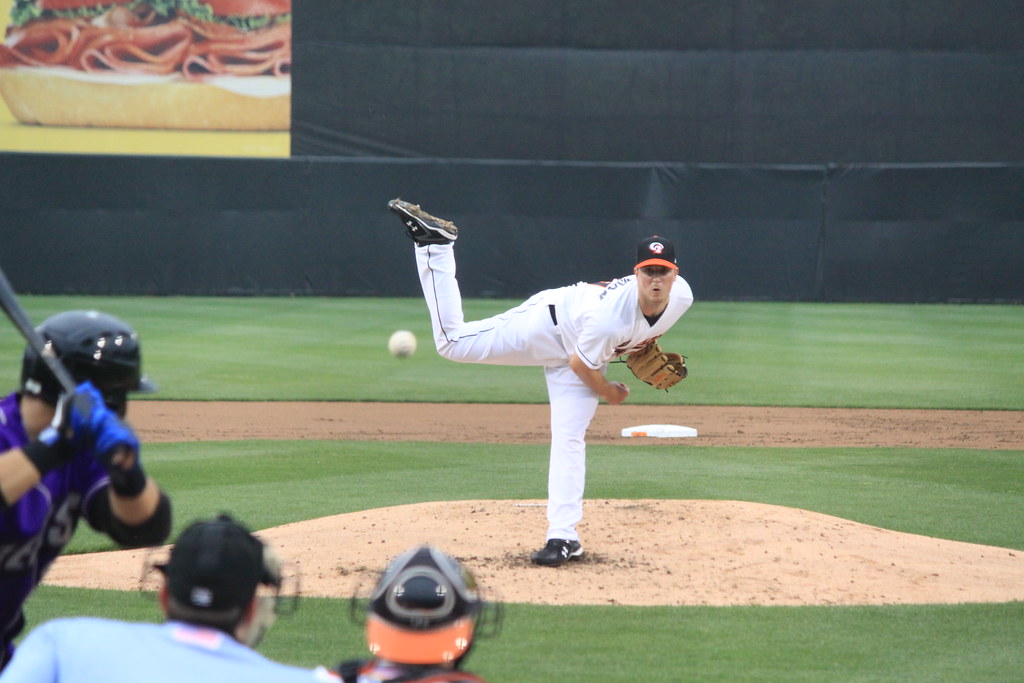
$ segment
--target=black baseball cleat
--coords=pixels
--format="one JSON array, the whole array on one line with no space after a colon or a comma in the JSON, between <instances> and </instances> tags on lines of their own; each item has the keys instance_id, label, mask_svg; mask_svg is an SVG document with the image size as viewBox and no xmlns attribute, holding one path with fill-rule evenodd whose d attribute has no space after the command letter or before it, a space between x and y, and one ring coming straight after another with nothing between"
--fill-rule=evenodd
<instances>
[{"instance_id":1,"label":"black baseball cleat","mask_svg":"<svg viewBox=\"0 0 1024 683\"><path fill-rule=\"evenodd\" d=\"M578 560L583 554L583 549L580 542L560 539L549 539L543 548L532 553L531 559L535 564L553 567L560 566L570 560Z\"/></svg>"},{"instance_id":2,"label":"black baseball cleat","mask_svg":"<svg viewBox=\"0 0 1024 683\"><path fill-rule=\"evenodd\" d=\"M388 208L401 219L408 235L416 244L421 246L431 244L448 244L457 239L458 229L452 222L434 217L424 211L418 206L397 198L388 202Z\"/></svg>"}]
</instances>

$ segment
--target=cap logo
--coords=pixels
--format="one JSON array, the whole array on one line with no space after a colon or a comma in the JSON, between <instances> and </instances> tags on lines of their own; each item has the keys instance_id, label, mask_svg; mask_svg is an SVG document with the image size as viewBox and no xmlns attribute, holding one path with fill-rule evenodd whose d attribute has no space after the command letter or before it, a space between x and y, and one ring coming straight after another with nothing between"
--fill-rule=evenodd
<instances>
[{"instance_id":1,"label":"cap logo","mask_svg":"<svg viewBox=\"0 0 1024 683\"><path fill-rule=\"evenodd\" d=\"M192 588L190 594L190 598L193 605L199 607L209 607L213 602L213 595L211 589L197 586Z\"/></svg>"},{"instance_id":2,"label":"cap logo","mask_svg":"<svg viewBox=\"0 0 1024 683\"><path fill-rule=\"evenodd\" d=\"M649 246L649 250L653 253L658 255L662 254L665 248L663 244L659 242L652 242Z\"/></svg>"}]
</instances>

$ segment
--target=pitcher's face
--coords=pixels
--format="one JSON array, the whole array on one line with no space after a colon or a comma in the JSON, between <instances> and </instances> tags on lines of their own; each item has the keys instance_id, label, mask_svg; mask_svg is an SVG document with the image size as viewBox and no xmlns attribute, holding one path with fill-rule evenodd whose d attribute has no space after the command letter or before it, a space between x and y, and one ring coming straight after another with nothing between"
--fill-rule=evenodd
<instances>
[{"instance_id":1,"label":"pitcher's face","mask_svg":"<svg viewBox=\"0 0 1024 683\"><path fill-rule=\"evenodd\" d=\"M639 267L635 272L637 277L640 307L645 315L651 315L661 313L667 305L670 293L678 271L669 267L657 265Z\"/></svg>"}]
</instances>

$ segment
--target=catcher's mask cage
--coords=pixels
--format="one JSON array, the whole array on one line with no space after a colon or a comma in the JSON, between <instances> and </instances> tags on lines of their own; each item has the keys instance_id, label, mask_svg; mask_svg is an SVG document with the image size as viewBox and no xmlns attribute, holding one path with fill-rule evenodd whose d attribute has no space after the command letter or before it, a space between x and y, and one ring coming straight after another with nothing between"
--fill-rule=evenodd
<instances>
[{"instance_id":1,"label":"catcher's mask cage","mask_svg":"<svg viewBox=\"0 0 1024 683\"><path fill-rule=\"evenodd\" d=\"M364 623L367 643L372 655L406 665L447 664L457 662L467 654L476 636L485 637L495 635L500 631L502 612L499 604L486 602L481 598L474 576L453 558L433 546L422 544L394 559L382 574L364 611L358 612L359 601L355 596L350 602L352 620Z\"/></svg>"},{"instance_id":2,"label":"catcher's mask cage","mask_svg":"<svg viewBox=\"0 0 1024 683\"><path fill-rule=\"evenodd\" d=\"M44 353L51 353L58 358L77 383L91 381L103 396L106 404L119 415L125 416L128 392L152 392L157 387L141 373L141 351L137 333L130 325L114 316L96 311L73 310L56 314L45 320L37 329L46 342ZM42 359L31 346L27 346L23 356L20 390L55 406L62 391L61 385Z\"/></svg>"}]
</instances>

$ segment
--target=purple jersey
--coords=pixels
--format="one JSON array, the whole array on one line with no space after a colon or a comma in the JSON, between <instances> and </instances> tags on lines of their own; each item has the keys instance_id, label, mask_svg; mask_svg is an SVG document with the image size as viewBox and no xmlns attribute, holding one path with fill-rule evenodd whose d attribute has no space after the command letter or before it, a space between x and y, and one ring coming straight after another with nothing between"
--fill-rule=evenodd
<instances>
[{"instance_id":1,"label":"purple jersey","mask_svg":"<svg viewBox=\"0 0 1024 683\"><path fill-rule=\"evenodd\" d=\"M89 450L82 450L68 463L45 474L37 485L7 509L0 511L0 640L0 663L12 650L12 642L23 627L22 606L52 563L71 539L78 522L92 496L109 485L109 480L104 469ZM0 453L22 446L28 441L23 422L16 393L0 399Z\"/></svg>"}]
</instances>

